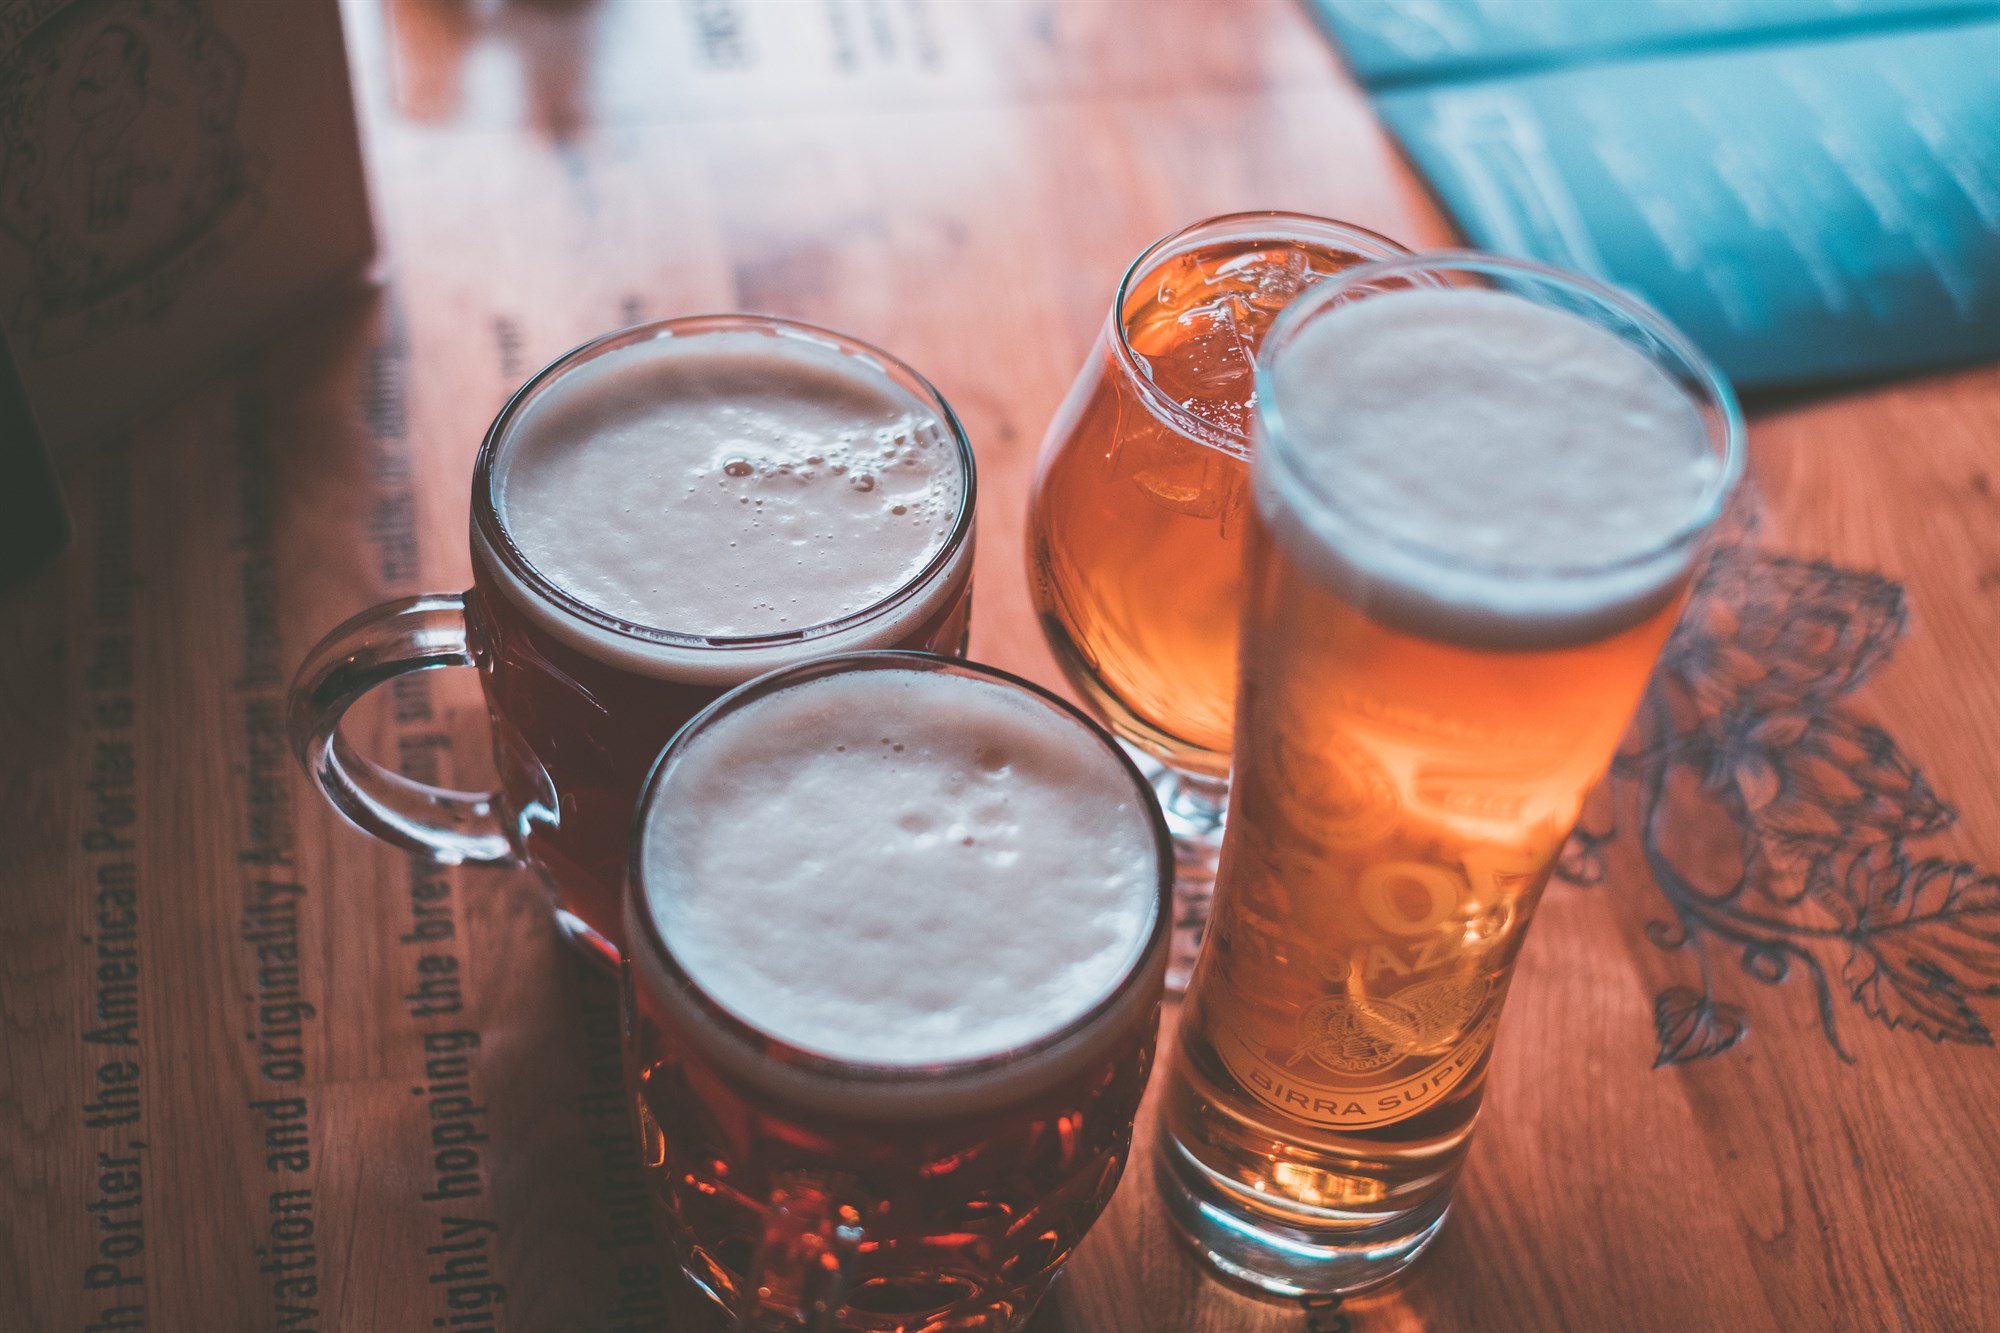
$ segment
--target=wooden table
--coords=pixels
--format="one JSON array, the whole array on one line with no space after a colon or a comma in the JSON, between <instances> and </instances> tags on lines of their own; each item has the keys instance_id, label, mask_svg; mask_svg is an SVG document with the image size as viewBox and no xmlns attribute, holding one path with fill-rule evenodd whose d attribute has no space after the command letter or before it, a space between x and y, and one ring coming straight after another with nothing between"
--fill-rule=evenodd
<instances>
[{"instance_id":1,"label":"wooden table","mask_svg":"<svg viewBox=\"0 0 2000 1333\"><path fill-rule=\"evenodd\" d=\"M388 265L380 290L307 316L246 364L155 415L128 443L66 460L79 529L67 557L0 598L0 1014L0 1328L689 1330L706 1324L665 1277L630 1167L611 993L563 950L529 877L417 867L342 825L298 774L277 733L285 677L325 628L380 598L466 585L465 480L483 425L526 373L581 338L646 316L765 309L838 327L912 359L959 409L977 445L983 486L975 656L1052 681L1022 580L1022 517L1037 440L1098 327L1121 266L1157 233L1211 213L1276 206L1341 217L1423 246L1449 234L1300 9L1287 0L944 4L941 0L393 0L348 11ZM1574 851L1571 882L1549 889L1506 1016L1485 1119L1444 1238L1404 1283L1347 1304L1357 1329L2000 1329L2000 879L2000 724L2000 371L1983 370L1767 407L1753 424L1754 528L1724 559L1670 659L1640 742ZM1297 1330L1332 1319L1223 1288L1173 1245L1145 1170L1134 1170L1035 1326L1046 1331ZM481 705L467 673L440 673L355 719L363 745L475 786L487 766Z\"/></svg>"}]
</instances>

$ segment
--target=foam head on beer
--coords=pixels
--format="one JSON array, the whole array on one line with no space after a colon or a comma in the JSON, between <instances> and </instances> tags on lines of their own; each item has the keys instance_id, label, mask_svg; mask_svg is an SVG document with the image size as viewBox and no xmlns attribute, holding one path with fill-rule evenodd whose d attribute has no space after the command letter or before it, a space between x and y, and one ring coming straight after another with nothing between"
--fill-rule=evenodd
<instances>
[{"instance_id":1,"label":"foam head on beer","mask_svg":"<svg viewBox=\"0 0 2000 1333\"><path fill-rule=\"evenodd\" d=\"M1724 467L1686 390L1634 344L1580 316L1498 290L1411 288L1374 294L1317 313L1269 360L1266 393L1278 439L1256 474L1260 512L1285 546L1375 614L1428 637L1500 647L1535 647L1587 640L1642 619L1674 594L1693 554L1682 537L1705 522Z\"/></svg>"},{"instance_id":2,"label":"foam head on beer","mask_svg":"<svg viewBox=\"0 0 2000 1333\"><path fill-rule=\"evenodd\" d=\"M938 554L953 529L966 488L962 459L939 412L866 359L804 336L712 329L653 338L611 350L573 367L526 404L494 466L495 499L502 525L528 563L571 597L621 622L691 636L736 638L809 629L866 610L903 588ZM910 625L881 626L880 641L891 642L935 608L923 603L905 608Z\"/></svg>"},{"instance_id":3,"label":"foam head on beer","mask_svg":"<svg viewBox=\"0 0 2000 1333\"><path fill-rule=\"evenodd\" d=\"M1160 872L1153 817L1132 774L1094 731L1034 694L989 678L917 669L877 668L817 676L726 712L679 745L647 800L639 876L659 938L700 990L746 1024L793 1047L841 1061L910 1068L965 1062L1016 1051L1062 1031L1111 996L1148 950L1159 908ZM1035 1079L1033 1060L1008 1065L1004 1078Z\"/></svg>"}]
</instances>

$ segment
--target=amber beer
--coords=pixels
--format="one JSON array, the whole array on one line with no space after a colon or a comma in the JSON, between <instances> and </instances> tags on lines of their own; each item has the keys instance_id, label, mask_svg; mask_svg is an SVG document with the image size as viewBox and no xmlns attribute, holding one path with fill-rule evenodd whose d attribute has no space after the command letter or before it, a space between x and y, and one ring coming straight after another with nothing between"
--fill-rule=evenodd
<instances>
[{"instance_id":1,"label":"amber beer","mask_svg":"<svg viewBox=\"0 0 2000 1333\"><path fill-rule=\"evenodd\" d=\"M579 347L531 379L494 421L474 468L471 591L384 604L336 630L310 655L293 690L294 743L331 802L366 830L443 862L531 863L553 886L561 922L574 940L614 960L622 931L620 892L632 811L650 764L684 722L722 694L761 672L832 652L881 647L963 653L971 596L974 477L971 450L951 411L923 379L882 352L823 330L758 316L714 316L642 325ZM352 752L338 736L339 717L358 695L397 672L435 665L476 665L485 688L500 790L465 794L418 786Z\"/></svg>"},{"instance_id":2,"label":"amber beer","mask_svg":"<svg viewBox=\"0 0 2000 1333\"><path fill-rule=\"evenodd\" d=\"M1077 712L1003 674L913 653L840 656L762 678L703 713L663 756L640 813L628 893L627 1060L646 1173L679 1265L744 1328L1002 1333L1020 1327L1118 1184L1153 1053L1167 944L1171 862L1161 819L1131 761Z\"/></svg>"},{"instance_id":3,"label":"amber beer","mask_svg":"<svg viewBox=\"0 0 2000 1333\"><path fill-rule=\"evenodd\" d=\"M1314 283L1364 262L1406 253L1386 238L1335 222L1291 213L1253 213L1217 217L1167 236L1138 256L1117 290L1107 327L1049 429L1030 506L1030 578L1044 631L1070 681L1117 736L1167 767L1157 782L1180 848L1186 912L1202 913L1227 791L1234 709L1256 352L1278 312Z\"/></svg>"},{"instance_id":4,"label":"amber beer","mask_svg":"<svg viewBox=\"0 0 2000 1333\"><path fill-rule=\"evenodd\" d=\"M1589 788L1606 767L1680 607L1698 549L1742 467L1740 429L1728 391L1696 350L1647 310L1596 285L1510 261L1444 254L1357 268L1287 315L1266 344L1248 567L1235 792L1209 940L1190 990L1166 1103L1160 1179L1179 1227L1219 1268L1277 1292L1343 1291L1381 1281L1412 1260L1440 1226L1477 1112L1511 970L1551 866Z\"/></svg>"}]
</instances>

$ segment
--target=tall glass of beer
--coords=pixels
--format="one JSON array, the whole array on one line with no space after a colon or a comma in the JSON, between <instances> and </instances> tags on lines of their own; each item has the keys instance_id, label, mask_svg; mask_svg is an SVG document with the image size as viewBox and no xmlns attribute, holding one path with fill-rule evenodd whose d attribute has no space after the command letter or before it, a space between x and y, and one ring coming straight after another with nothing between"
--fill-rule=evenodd
<instances>
[{"instance_id":1,"label":"tall glass of beer","mask_svg":"<svg viewBox=\"0 0 2000 1333\"><path fill-rule=\"evenodd\" d=\"M847 654L774 673L727 696L692 721L660 758L636 819L627 892L626 1058L645 1171L680 1267L745 1330L1001 1333L1020 1327L1116 1188L1153 1056L1170 931L1171 848L1144 779L1104 733L1066 704L1001 672L916 653Z\"/></svg>"},{"instance_id":2,"label":"tall glass of beer","mask_svg":"<svg viewBox=\"0 0 2000 1333\"><path fill-rule=\"evenodd\" d=\"M948 405L918 374L878 349L824 330L775 319L727 315L670 320L627 329L576 348L533 377L500 412L477 455L471 494L472 589L384 603L337 628L308 656L293 687L290 723L295 750L330 802L365 831L442 863L532 864L553 889L560 922L573 940L614 961L622 928L620 891L632 812L649 766L683 722L726 691L765 671L826 654L874 647L963 653L970 609L975 495L972 449ZM362 694L402 672L456 664L478 668L489 710L499 790L451 792L385 769L354 750L340 734L341 717Z\"/></svg>"},{"instance_id":3,"label":"tall glass of beer","mask_svg":"<svg viewBox=\"0 0 2000 1333\"><path fill-rule=\"evenodd\" d=\"M1184 986L1205 919L1227 805L1254 390L1251 359L1280 310L1310 285L1361 263L1407 252L1383 237L1344 224L1297 214L1266 212L1220 216L1170 234L1143 251L1120 282L1102 335L1049 428L1032 496L1028 537L1031 586L1045 634L1073 687L1149 770L1175 838L1179 869L1176 954L1169 985Z\"/></svg>"},{"instance_id":4,"label":"tall glass of beer","mask_svg":"<svg viewBox=\"0 0 2000 1333\"><path fill-rule=\"evenodd\" d=\"M1208 940L1189 991L1168 1088L1157 1173L1178 1229L1218 1270L1276 1293L1342 1292L1377 1283L1405 1267L1438 1231L1473 1128L1510 973L1551 866L1589 788L1605 769L1682 605L1702 546L1743 468L1742 427L1729 389L1696 348L1645 306L1599 285L1526 263L1447 252L1368 264L1329 281L1282 315L1261 352L1232 807Z\"/></svg>"}]
</instances>

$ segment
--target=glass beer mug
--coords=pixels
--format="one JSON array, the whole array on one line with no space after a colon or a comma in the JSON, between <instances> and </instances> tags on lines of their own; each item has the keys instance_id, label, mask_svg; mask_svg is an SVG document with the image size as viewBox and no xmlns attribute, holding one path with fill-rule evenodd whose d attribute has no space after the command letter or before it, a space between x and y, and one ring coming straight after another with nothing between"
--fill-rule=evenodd
<instances>
[{"instance_id":1,"label":"glass beer mug","mask_svg":"<svg viewBox=\"0 0 2000 1333\"><path fill-rule=\"evenodd\" d=\"M708 703L754 675L819 655L882 646L962 654L969 629L975 502L974 454L950 407L919 375L883 352L825 330L771 318L733 315L669 320L628 329L577 347L529 380L494 420L476 459L471 496L472 589L399 600L370 609L334 630L308 656L293 685L289 722L295 750L329 802L363 831L446 864L532 864L553 887L560 922L573 940L615 962L622 930L619 895L632 810L649 767L674 732ZM489 709L500 788L485 792L449 791L413 781L362 757L340 734L341 716L363 694L405 672L443 666L476 667Z\"/></svg>"},{"instance_id":2,"label":"glass beer mug","mask_svg":"<svg viewBox=\"0 0 2000 1333\"><path fill-rule=\"evenodd\" d=\"M745 1329L1006 1332L1023 1324L1116 1188L1153 1058L1170 930L1171 856L1162 819L1138 772L1110 739L1068 705L999 671L918 654L865 652L775 672L727 696L692 721L661 757L637 818L627 899L626 1024L628 1080L652 1194L683 1271Z\"/></svg>"}]
</instances>

